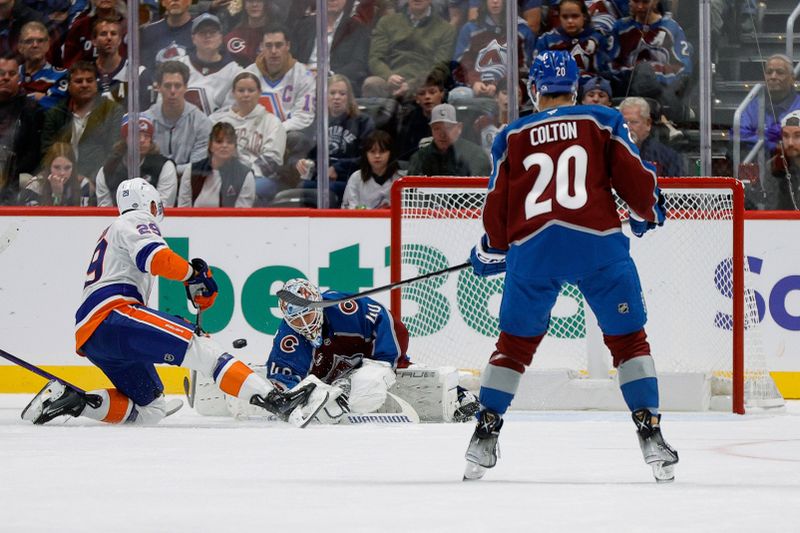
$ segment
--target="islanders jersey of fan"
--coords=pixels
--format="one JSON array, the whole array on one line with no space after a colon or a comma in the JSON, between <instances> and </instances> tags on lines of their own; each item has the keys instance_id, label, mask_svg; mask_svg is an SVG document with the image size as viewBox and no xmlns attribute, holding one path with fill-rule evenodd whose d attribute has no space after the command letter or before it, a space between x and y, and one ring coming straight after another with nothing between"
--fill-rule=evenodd
<instances>
[{"instance_id":1,"label":"islanders jersey of fan","mask_svg":"<svg viewBox=\"0 0 800 533\"><path fill-rule=\"evenodd\" d=\"M640 218L656 222L657 186L655 171L643 163L622 116L616 109L594 105L556 107L519 119L505 127L495 139L492 150L493 168L483 212L483 224L492 247L508 251L507 262L509 270L522 277L562 278L590 272L629 256L629 240L622 232L612 188Z\"/></svg>"},{"instance_id":2,"label":"islanders jersey of fan","mask_svg":"<svg viewBox=\"0 0 800 533\"><path fill-rule=\"evenodd\" d=\"M95 248L87 270L83 293L82 302L76 314L76 349L80 354L80 349L103 320L115 309L132 304L146 305L151 291L153 276L159 275L176 280L187 280L194 271L189 263L169 249L153 216L146 212L135 210L120 215L101 235Z\"/></svg>"},{"instance_id":3,"label":"islanders jersey of fan","mask_svg":"<svg viewBox=\"0 0 800 533\"><path fill-rule=\"evenodd\" d=\"M274 339L272 349L267 362L267 374L269 379L291 388L311 373L329 384L360 366L363 358L387 362L394 368L407 366L407 359L401 348L395 329L394 319L384 306L367 297L349 300L323 310L324 316L322 333L323 343L316 349L306 338L293 330L286 322L282 320ZM340 298L348 295L333 291L327 291L322 294L324 300Z\"/></svg>"}]
</instances>

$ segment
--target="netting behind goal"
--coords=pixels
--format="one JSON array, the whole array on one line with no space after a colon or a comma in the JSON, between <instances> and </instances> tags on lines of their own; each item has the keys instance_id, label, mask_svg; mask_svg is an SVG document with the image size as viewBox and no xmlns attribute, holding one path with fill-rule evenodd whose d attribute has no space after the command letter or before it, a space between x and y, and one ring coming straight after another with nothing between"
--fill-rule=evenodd
<instances>
[{"instance_id":1,"label":"netting behind goal","mask_svg":"<svg viewBox=\"0 0 800 533\"><path fill-rule=\"evenodd\" d=\"M746 289L749 271L744 261L741 187L734 181L722 178L675 178L659 181L667 201L668 223L631 243L631 252L639 270L648 310L646 329L661 380L662 399L673 376L685 376L692 387L708 388L709 400L699 408L707 408L714 397L732 398L732 410L743 413L745 401L750 408L783 405L783 401L767 371L754 292ZM467 269L449 275L431 278L393 291L392 311L399 312L411 335L409 353L414 361L431 365L448 365L480 372L494 348L498 330L498 314L504 277L480 278ZM395 185L392 202L392 282L463 263L483 232L481 214L488 180L481 178L405 178ZM596 322L577 287L565 283L554 308L547 335L537 351L514 405L523 397L523 408L576 408L576 398L583 395L590 404L585 408L603 407L594 390L615 377ZM566 391L566 383L580 385L580 393ZM620 218L627 221L627 208L619 201ZM546 379L526 378L538 372Z\"/></svg>"}]
</instances>

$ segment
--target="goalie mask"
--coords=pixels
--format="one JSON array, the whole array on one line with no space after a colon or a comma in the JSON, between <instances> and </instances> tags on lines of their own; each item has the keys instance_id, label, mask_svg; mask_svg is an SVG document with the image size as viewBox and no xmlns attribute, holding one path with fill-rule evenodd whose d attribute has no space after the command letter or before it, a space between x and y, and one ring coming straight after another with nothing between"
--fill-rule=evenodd
<instances>
[{"instance_id":1,"label":"goalie mask","mask_svg":"<svg viewBox=\"0 0 800 533\"><path fill-rule=\"evenodd\" d=\"M136 177L122 182L118 187L116 197L117 204L120 214L124 213L131 210L138 210L147 212L153 215L159 223L163 221L164 215L163 203L157 190L149 183L144 179L140 177Z\"/></svg>"},{"instance_id":2,"label":"goalie mask","mask_svg":"<svg viewBox=\"0 0 800 533\"><path fill-rule=\"evenodd\" d=\"M574 104L577 98L577 93L579 74L579 69L574 59L569 52L561 50L557 51L548 50L538 54L530 68L528 91L531 99L537 111L539 110L539 99L540 95L561 94L572 94Z\"/></svg>"},{"instance_id":3,"label":"goalie mask","mask_svg":"<svg viewBox=\"0 0 800 533\"><path fill-rule=\"evenodd\" d=\"M323 313L322 309L305 307L288 303L281 299L279 302L279 306L286 322L292 329L310 341L315 348L322 346L322 337ZM321 301L322 297L318 288L306 279L296 278L286 282L282 289L308 300Z\"/></svg>"}]
</instances>

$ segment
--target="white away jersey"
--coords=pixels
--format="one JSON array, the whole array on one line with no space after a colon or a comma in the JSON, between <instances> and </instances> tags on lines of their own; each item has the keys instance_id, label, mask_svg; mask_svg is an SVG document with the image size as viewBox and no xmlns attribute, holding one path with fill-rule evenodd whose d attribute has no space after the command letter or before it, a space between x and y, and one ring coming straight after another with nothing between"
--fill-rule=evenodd
<instances>
[{"instance_id":1,"label":"white away jersey","mask_svg":"<svg viewBox=\"0 0 800 533\"><path fill-rule=\"evenodd\" d=\"M76 339L78 350L108 314L114 309L121 306L135 303L146 304L151 291L153 277L150 273L151 262L156 252L167 246L154 217L145 211L129 211L120 216L101 234L88 267L84 287L82 303L76 314Z\"/></svg>"},{"instance_id":2,"label":"white away jersey","mask_svg":"<svg viewBox=\"0 0 800 533\"><path fill-rule=\"evenodd\" d=\"M245 69L259 77L261 85L261 94L259 102L269 112L277 116L281 121L286 131L299 131L313 124L316 101L316 81L313 73L300 62L296 62L279 81L272 81L264 76L257 63L253 63Z\"/></svg>"}]
</instances>

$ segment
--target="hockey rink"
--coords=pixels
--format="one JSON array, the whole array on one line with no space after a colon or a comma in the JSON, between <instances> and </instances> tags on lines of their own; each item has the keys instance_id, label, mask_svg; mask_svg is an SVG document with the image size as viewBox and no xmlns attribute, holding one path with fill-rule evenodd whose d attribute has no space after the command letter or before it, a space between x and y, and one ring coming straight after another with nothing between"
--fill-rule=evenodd
<instances>
[{"instance_id":1,"label":"hockey rink","mask_svg":"<svg viewBox=\"0 0 800 533\"><path fill-rule=\"evenodd\" d=\"M401 531L406 532L553 531L576 532L720 532L799 531L800 508L800 401L789 402L785 413L741 416L722 413L665 413L663 423L665 437L681 454L674 484L656 485L642 459L628 413L580 412L510 413L500 436L501 458L480 482L462 482L463 457L473 424L310 426L302 431L278 422L201 417L186 407L156 428L111 427L80 418L37 428L18 419L29 395L0 395L0 531L5 532L278 532Z\"/></svg>"}]
</instances>

